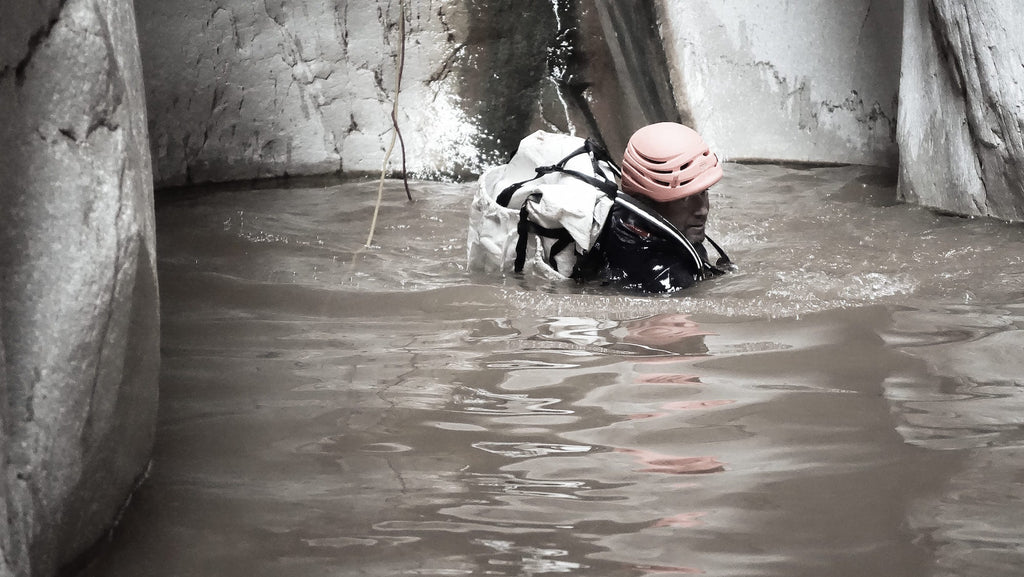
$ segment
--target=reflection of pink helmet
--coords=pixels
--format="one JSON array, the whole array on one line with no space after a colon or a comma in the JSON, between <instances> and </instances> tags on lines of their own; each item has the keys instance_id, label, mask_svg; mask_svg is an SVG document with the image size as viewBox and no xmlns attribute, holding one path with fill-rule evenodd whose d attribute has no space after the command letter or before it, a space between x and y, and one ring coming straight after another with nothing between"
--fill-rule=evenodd
<instances>
[{"instance_id":1,"label":"reflection of pink helmet","mask_svg":"<svg viewBox=\"0 0 1024 577\"><path fill-rule=\"evenodd\" d=\"M658 202L665 202L700 193L719 181L724 173L716 155L711 153L708 146L697 132L681 124L670 122L663 122L646 126L635 132L629 140L624 154L622 172L622 189L627 193L646 196Z\"/></svg>"},{"instance_id":2,"label":"reflection of pink helmet","mask_svg":"<svg viewBox=\"0 0 1024 577\"><path fill-rule=\"evenodd\" d=\"M684 314L674 313L663 313L646 318L629 321L623 324L627 329L626 341L655 346L662 346L678 342L686 338L702 336L712 334L705 331L694 321Z\"/></svg>"}]
</instances>

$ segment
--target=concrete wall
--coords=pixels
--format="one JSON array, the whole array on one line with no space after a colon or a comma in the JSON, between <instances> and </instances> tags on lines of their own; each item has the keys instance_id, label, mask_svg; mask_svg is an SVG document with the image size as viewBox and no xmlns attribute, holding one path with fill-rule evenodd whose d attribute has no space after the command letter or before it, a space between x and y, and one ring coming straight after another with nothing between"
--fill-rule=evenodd
<instances>
[{"instance_id":1,"label":"concrete wall","mask_svg":"<svg viewBox=\"0 0 1024 577\"><path fill-rule=\"evenodd\" d=\"M405 14L407 51L398 118L405 137L408 167L414 176L432 178L471 177L487 165L504 160L524 134L538 128L600 137L616 154L631 131L644 122L678 119L699 129L726 159L854 163L896 166L903 151L903 194L912 201L968 214L1016 215L1021 186L1016 176L1019 154L1014 144L1016 84L999 81L993 70L1016 70L1019 39L1012 0L906 0L908 24L904 32L904 1L876 0L781 2L770 0L653 0L625 5L611 0L530 0L509 4L477 0L410 0ZM137 0L157 185L331 172L368 173L378 171L391 135L390 111L397 78L399 3L385 0L322 2L311 0L186 0L177 3ZM1005 45L1005 50L973 50L978 41ZM954 143L962 152L943 152L941 143ZM902 65L904 106L897 106ZM963 192L949 193L943 177ZM402 166L396 153L390 168Z\"/></svg>"},{"instance_id":2,"label":"concrete wall","mask_svg":"<svg viewBox=\"0 0 1024 577\"><path fill-rule=\"evenodd\" d=\"M400 3L386 0L351 2L210 0L137 0L156 181L159 186L288 175L379 172L391 138L391 117L400 48ZM533 0L505 3L482 0L411 0L405 9L405 56L397 114L406 149L407 168L414 176L426 178L472 177L490 164L505 161L525 135L539 128L608 138L609 146L621 148L630 132L646 122L679 118L668 84L668 73L651 4L641 4L642 10L625 10L613 1ZM633 80L661 79L657 90L636 89L642 82L620 82L631 75ZM395 171L403 166L397 147L389 165ZM629 69L640 56L644 67Z\"/></svg>"},{"instance_id":3,"label":"concrete wall","mask_svg":"<svg viewBox=\"0 0 1024 577\"><path fill-rule=\"evenodd\" d=\"M147 464L155 427L159 345L151 174L140 63L132 7L127 0L51 0L38 2L0 2L0 208L0 544L0 576L47 576L73 561L108 530Z\"/></svg>"},{"instance_id":4,"label":"concrete wall","mask_svg":"<svg viewBox=\"0 0 1024 577\"><path fill-rule=\"evenodd\" d=\"M896 124L902 21L901 2L867 0L783 2L775 0L661 0L662 31L673 68L677 102L694 118L694 126L729 159L768 159L780 161L836 162L895 166L897 162Z\"/></svg>"},{"instance_id":5,"label":"concrete wall","mask_svg":"<svg viewBox=\"0 0 1024 577\"><path fill-rule=\"evenodd\" d=\"M1020 4L1012 0L949 1L945 0L906 0L906 9L899 122L899 138L901 157L899 192L908 201L964 215L981 215L1016 221L1024 220L1024 109L1024 27L1020 15Z\"/></svg>"},{"instance_id":6,"label":"concrete wall","mask_svg":"<svg viewBox=\"0 0 1024 577\"><path fill-rule=\"evenodd\" d=\"M390 135L392 98L396 81L399 3L373 0L356 2L209 0L138 0L139 32L146 76L155 177L161 185L274 176L379 170ZM466 51L470 15L459 2L413 2L407 15L407 48L399 117L409 154L410 169L426 177L461 163L472 163L476 156L472 138L476 131L459 102L457 81L452 63Z\"/></svg>"},{"instance_id":7,"label":"concrete wall","mask_svg":"<svg viewBox=\"0 0 1024 577\"><path fill-rule=\"evenodd\" d=\"M405 139L408 168L417 177L472 176L491 163L505 160L528 130L543 128L605 138L613 153L622 148L627 135L645 122L680 119L705 132L727 157L896 165L895 126L901 19L900 3L870 1L789 3L744 0L639 2L628 9L613 1L533 0L507 4L475 0L412 0L406 10L406 54L398 118ZM356 2L208 0L137 0L157 185L285 175L378 171L389 141L399 43L400 3L383 0Z\"/></svg>"}]
</instances>

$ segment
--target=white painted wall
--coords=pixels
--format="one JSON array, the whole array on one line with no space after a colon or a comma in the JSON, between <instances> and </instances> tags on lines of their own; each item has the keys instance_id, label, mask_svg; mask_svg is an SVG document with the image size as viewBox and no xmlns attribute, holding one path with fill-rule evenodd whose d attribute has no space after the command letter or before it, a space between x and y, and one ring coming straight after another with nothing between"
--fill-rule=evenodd
<instances>
[{"instance_id":1,"label":"white painted wall","mask_svg":"<svg viewBox=\"0 0 1024 577\"><path fill-rule=\"evenodd\" d=\"M728 160L753 159L895 165L898 157L895 132L902 29L902 0L842 0L661 0L661 30L674 74L673 81L678 105L690 113L698 129Z\"/></svg>"}]
</instances>

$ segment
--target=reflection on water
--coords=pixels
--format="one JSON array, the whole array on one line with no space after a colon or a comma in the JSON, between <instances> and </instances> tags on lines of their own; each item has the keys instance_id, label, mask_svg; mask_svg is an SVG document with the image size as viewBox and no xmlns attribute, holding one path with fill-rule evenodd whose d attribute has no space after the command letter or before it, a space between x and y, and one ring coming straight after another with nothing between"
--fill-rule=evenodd
<instances>
[{"instance_id":1,"label":"reflection on water","mask_svg":"<svg viewBox=\"0 0 1024 577\"><path fill-rule=\"evenodd\" d=\"M374 249L360 250L377 185L359 182L318 189L221 192L164 202L158 211L163 322L162 404L153 476L136 497L107 552L87 571L87 576L586 575L1016 575L1023 560L1021 515L1024 313L1019 285L1024 236L1018 226L938 216L893 202L889 176L858 167L807 170L734 166L716 192L713 226L742 271L701 285L681 298L643 297L526 278L477 278L464 269L467 186L421 183L414 203L388 201Z\"/></svg>"}]
</instances>

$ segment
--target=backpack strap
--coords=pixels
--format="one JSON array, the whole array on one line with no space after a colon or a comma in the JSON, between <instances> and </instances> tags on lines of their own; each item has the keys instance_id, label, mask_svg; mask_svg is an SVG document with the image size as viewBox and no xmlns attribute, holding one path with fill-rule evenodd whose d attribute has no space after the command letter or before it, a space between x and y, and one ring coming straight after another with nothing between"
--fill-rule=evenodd
<instances>
[{"instance_id":1,"label":"backpack strap","mask_svg":"<svg viewBox=\"0 0 1024 577\"><path fill-rule=\"evenodd\" d=\"M592 139L588 138L581 147L573 151L554 165L535 167L536 175L529 179L511 184L501 191L496 198L496 203L507 209L513 195L524 185L548 174L558 172L570 175L600 190L614 200L618 191L618 187L615 181L604 177L604 171L599 164L600 160L606 162L618 176L620 170L612 161L609 154L602 146ZM565 167L568 162L581 154L587 154L590 158L595 173L603 177L598 177L579 172Z\"/></svg>"},{"instance_id":2,"label":"backpack strap","mask_svg":"<svg viewBox=\"0 0 1024 577\"><path fill-rule=\"evenodd\" d=\"M551 247L548 262L549 266L556 271L559 271L555 257L572 244L574 243L574 240L570 234L565 229L561 229L565 234L559 237Z\"/></svg>"},{"instance_id":3,"label":"backpack strap","mask_svg":"<svg viewBox=\"0 0 1024 577\"><path fill-rule=\"evenodd\" d=\"M590 159L594 174L601 177L588 175L574 170L564 169L564 161L560 163L563 167L560 171L575 177L602 191L614 201L618 193L618 186L615 181L604 176L605 172L599 163L603 161L612 169L617 177L620 173L618 167L612 160L607 150L593 139L587 138L582 147Z\"/></svg>"},{"instance_id":4,"label":"backpack strap","mask_svg":"<svg viewBox=\"0 0 1024 577\"><path fill-rule=\"evenodd\" d=\"M527 213L527 203L531 198L527 198L524 202L520 210L520 215L517 228L518 235L516 247L516 254L514 262L514 272L518 274L523 272L525 264L530 224ZM540 193L534 193L531 197L540 197Z\"/></svg>"},{"instance_id":5,"label":"backpack strap","mask_svg":"<svg viewBox=\"0 0 1024 577\"><path fill-rule=\"evenodd\" d=\"M605 147L594 139L588 137L585 142L585 146L588 146L591 153L591 159L595 174L603 174L603 171L599 165L600 160L604 162L614 171L616 177L621 176L621 170L615 162Z\"/></svg>"},{"instance_id":6,"label":"backpack strap","mask_svg":"<svg viewBox=\"0 0 1024 577\"><path fill-rule=\"evenodd\" d=\"M618 186L616 181L605 176L607 170L599 163L604 162L617 177L620 173L619 168L613 161L605 148L589 137L579 148L573 151L553 165L537 167L535 177L509 185L499 193L494 202L507 209L514 194L526 184L540 178L545 175L558 172L571 176L599 190L614 201L618 195ZM565 228L547 228L529 220L527 208L530 202L539 202L542 195L539 191L529 195L522 204L517 229L518 236L514 264L514 272L521 273L525 266L529 233L556 240L549 250L547 263L553 270L558 271L555 257L575 242L571 235ZM575 170L566 168L567 162L582 154L586 154L590 159L594 172L594 176Z\"/></svg>"},{"instance_id":7,"label":"backpack strap","mask_svg":"<svg viewBox=\"0 0 1024 577\"><path fill-rule=\"evenodd\" d=\"M545 166L540 166L535 168L536 175L532 178L509 185L496 197L496 201L500 206L508 208L511 198L522 186L547 174L554 172L562 172L566 163L573 158L588 151L585 143L584 145L572 152L557 163L553 165Z\"/></svg>"},{"instance_id":8,"label":"backpack strap","mask_svg":"<svg viewBox=\"0 0 1024 577\"><path fill-rule=\"evenodd\" d=\"M571 245L574 241L569 231L563 228L554 228L544 227L529 220L528 215L528 206L530 202L535 202L541 200L542 194L538 192L530 195L524 202L520 210L520 215L517 229L518 235L514 265L514 273L523 273L527 254L528 237L531 232L538 236L554 239L556 241L551 248L547 264L557 271L557 265L555 258L562 250Z\"/></svg>"}]
</instances>

